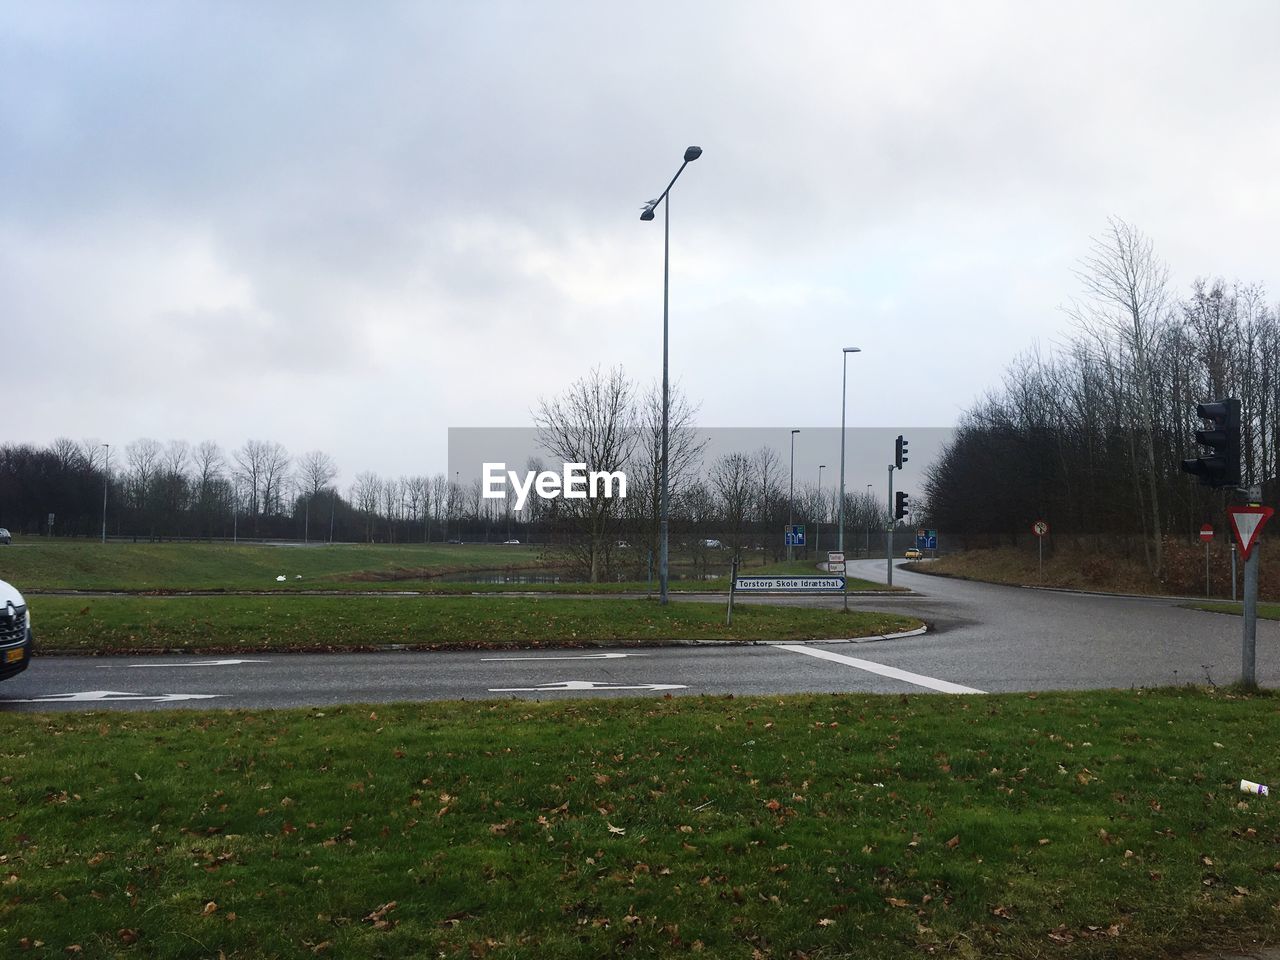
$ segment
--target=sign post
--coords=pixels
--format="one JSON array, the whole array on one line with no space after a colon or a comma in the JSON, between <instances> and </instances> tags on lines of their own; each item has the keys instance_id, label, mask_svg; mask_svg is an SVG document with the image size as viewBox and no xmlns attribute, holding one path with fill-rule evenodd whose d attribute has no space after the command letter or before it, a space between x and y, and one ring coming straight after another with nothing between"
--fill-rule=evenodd
<instances>
[{"instance_id":1,"label":"sign post","mask_svg":"<svg viewBox=\"0 0 1280 960\"><path fill-rule=\"evenodd\" d=\"M1210 544L1214 535L1213 527L1207 523L1201 526L1200 537L1205 545L1205 577L1206 587L1205 594L1207 599L1211 594L1210 583Z\"/></svg>"},{"instance_id":2,"label":"sign post","mask_svg":"<svg viewBox=\"0 0 1280 960\"><path fill-rule=\"evenodd\" d=\"M730 585L727 610L727 626L732 626L732 620L735 590L739 565L739 558L736 550L731 563L731 572Z\"/></svg>"},{"instance_id":3,"label":"sign post","mask_svg":"<svg viewBox=\"0 0 1280 960\"><path fill-rule=\"evenodd\" d=\"M1046 521L1036 521L1032 528L1038 540L1039 558L1039 577L1043 581L1043 541L1048 532L1049 527Z\"/></svg>"},{"instance_id":4,"label":"sign post","mask_svg":"<svg viewBox=\"0 0 1280 960\"><path fill-rule=\"evenodd\" d=\"M1242 662L1242 684L1247 688L1256 687L1256 616L1260 555L1257 548L1260 532L1274 512L1272 508L1253 503L1247 506L1229 507L1229 516L1235 537L1245 561L1243 611Z\"/></svg>"},{"instance_id":5,"label":"sign post","mask_svg":"<svg viewBox=\"0 0 1280 960\"><path fill-rule=\"evenodd\" d=\"M846 572L845 554L841 551L828 551L827 572L830 574L839 574L843 576ZM846 578L842 589L844 609L847 611L848 607L847 599L848 595Z\"/></svg>"}]
</instances>

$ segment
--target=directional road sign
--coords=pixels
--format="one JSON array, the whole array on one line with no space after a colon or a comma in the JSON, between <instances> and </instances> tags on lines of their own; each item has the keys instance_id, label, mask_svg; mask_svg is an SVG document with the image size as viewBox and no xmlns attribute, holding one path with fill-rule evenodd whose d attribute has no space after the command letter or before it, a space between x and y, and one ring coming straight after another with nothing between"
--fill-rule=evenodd
<instances>
[{"instance_id":1,"label":"directional road sign","mask_svg":"<svg viewBox=\"0 0 1280 960\"><path fill-rule=\"evenodd\" d=\"M785 529L785 542L787 546L806 546L805 531L805 526L802 524L789 525Z\"/></svg>"},{"instance_id":2,"label":"directional road sign","mask_svg":"<svg viewBox=\"0 0 1280 960\"><path fill-rule=\"evenodd\" d=\"M809 593L840 592L845 589L845 579L841 576L809 576L787 577L750 576L736 578L735 590L760 593L767 592L805 592Z\"/></svg>"}]
</instances>

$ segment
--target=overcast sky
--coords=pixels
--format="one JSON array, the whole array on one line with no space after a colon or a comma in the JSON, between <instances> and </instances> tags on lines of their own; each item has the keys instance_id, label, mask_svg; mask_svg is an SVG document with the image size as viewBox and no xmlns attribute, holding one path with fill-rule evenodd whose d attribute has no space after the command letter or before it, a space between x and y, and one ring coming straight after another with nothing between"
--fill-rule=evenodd
<instances>
[{"instance_id":1,"label":"overcast sky","mask_svg":"<svg viewBox=\"0 0 1280 960\"><path fill-rule=\"evenodd\" d=\"M1049 346L1071 329L1061 307L1081 292L1072 268L1113 214L1151 236L1181 294L1198 274L1261 282L1275 301L1280 200L1280 3L637 3L11 3L0 5L0 304L3 338L4 441L214 439L230 450L252 437L331 453L344 473L414 474L445 469L447 427L529 425L531 408L594 366L620 364L643 383L661 376L662 220L640 222L641 203L661 192L691 143L706 150L676 184L671 211L671 368L709 426L838 426L842 345L863 347L850 361L849 426L948 426L1029 346Z\"/></svg>"}]
</instances>

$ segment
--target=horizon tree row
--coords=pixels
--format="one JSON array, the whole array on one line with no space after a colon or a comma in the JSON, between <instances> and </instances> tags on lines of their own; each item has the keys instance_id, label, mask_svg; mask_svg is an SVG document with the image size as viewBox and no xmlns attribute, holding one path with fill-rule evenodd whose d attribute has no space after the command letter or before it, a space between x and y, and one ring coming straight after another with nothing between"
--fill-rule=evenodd
<instances>
[{"instance_id":1,"label":"horizon tree row","mask_svg":"<svg viewBox=\"0 0 1280 960\"><path fill-rule=\"evenodd\" d=\"M1180 299L1171 293L1167 268L1155 253L1151 241L1133 226L1114 218L1076 270L1086 295L1067 309L1077 323L1072 337L1047 355L1034 347L1011 362L1002 382L965 413L950 444L928 473L926 487L932 522L973 545L996 538L1014 541L1027 535L1034 520L1047 519L1054 533L1138 543L1152 574L1161 576L1165 537L1193 537L1204 521L1222 529L1227 492L1204 488L1180 469L1180 460L1197 456L1195 404L1235 396L1241 400L1242 484L1262 483L1265 497L1274 497L1280 440L1280 310L1267 304L1262 285L1197 278Z\"/></svg>"}]
</instances>

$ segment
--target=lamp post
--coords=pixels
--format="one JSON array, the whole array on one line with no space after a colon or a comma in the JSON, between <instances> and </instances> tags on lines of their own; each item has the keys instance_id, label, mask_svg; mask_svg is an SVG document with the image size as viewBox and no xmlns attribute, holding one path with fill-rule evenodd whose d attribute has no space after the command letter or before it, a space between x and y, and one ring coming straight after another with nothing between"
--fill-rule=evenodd
<instances>
[{"instance_id":1,"label":"lamp post","mask_svg":"<svg viewBox=\"0 0 1280 960\"><path fill-rule=\"evenodd\" d=\"M825 514L825 505L822 500L822 472L827 466L820 464L818 470L818 504L819 514L815 519L815 553L820 559L820 535L822 519Z\"/></svg>"},{"instance_id":2,"label":"lamp post","mask_svg":"<svg viewBox=\"0 0 1280 960\"><path fill-rule=\"evenodd\" d=\"M870 529L870 519L868 517L866 531L866 539L865 556L869 559ZM866 485L868 505L874 504L874 498L873 491L874 485L870 483Z\"/></svg>"},{"instance_id":3,"label":"lamp post","mask_svg":"<svg viewBox=\"0 0 1280 960\"><path fill-rule=\"evenodd\" d=\"M838 538L837 551L843 551L844 547L843 539L844 531L845 469L845 420L847 373L847 358L850 353L861 352L859 347L844 347L842 351L842 379L840 477L840 487L838 511Z\"/></svg>"},{"instance_id":4,"label":"lamp post","mask_svg":"<svg viewBox=\"0 0 1280 960\"><path fill-rule=\"evenodd\" d=\"M105 545L106 531L106 516L109 470L109 443L104 443L105 452L104 457L104 477L103 500L101 541Z\"/></svg>"},{"instance_id":5,"label":"lamp post","mask_svg":"<svg viewBox=\"0 0 1280 960\"><path fill-rule=\"evenodd\" d=\"M657 206L667 199L664 211L663 369L662 397L661 492L659 561L660 605L668 604L669 559L669 484L668 467L669 445L669 350L668 321L669 281L669 193L686 166L702 154L702 148L690 145L684 153L682 164L666 188L659 197L645 203L640 219L644 221L653 221Z\"/></svg>"},{"instance_id":6,"label":"lamp post","mask_svg":"<svg viewBox=\"0 0 1280 960\"><path fill-rule=\"evenodd\" d=\"M799 428L791 430L789 482L789 500L787 557L789 562L792 558L791 528L793 523L794 489L794 437L800 432Z\"/></svg>"}]
</instances>

